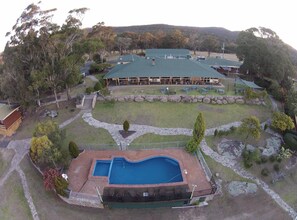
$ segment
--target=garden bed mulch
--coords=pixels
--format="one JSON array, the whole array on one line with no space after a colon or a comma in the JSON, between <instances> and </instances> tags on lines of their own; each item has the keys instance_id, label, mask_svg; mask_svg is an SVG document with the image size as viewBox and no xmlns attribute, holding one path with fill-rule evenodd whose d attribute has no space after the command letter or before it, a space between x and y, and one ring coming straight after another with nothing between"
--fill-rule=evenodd
<instances>
[{"instance_id":1,"label":"garden bed mulch","mask_svg":"<svg viewBox=\"0 0 297 220\"><path fill-rule=\"evenodd\" d=\"M135 133L137 131L127 131L127 132L123 130L120 130L119 132L123 138L126 138Z\"/></svg>"}]
</instances>

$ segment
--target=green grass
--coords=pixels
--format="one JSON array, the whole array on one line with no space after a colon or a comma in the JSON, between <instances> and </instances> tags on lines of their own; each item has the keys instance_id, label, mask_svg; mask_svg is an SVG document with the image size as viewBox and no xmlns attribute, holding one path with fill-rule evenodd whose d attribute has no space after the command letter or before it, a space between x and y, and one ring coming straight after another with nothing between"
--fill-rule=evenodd
<instances>
[{"instance_id":1,"label":"green grass","mask_svg":"<svg viewBox=\"0 0 297 220\"><path fill-rule=\"evenodd\" d=\"M145 147L151 148L155 147L157 148L176 147L184 147L191 137L190 136L178 135L170 135L166 136L153 134L145 134L136 139L130 144L129 149L131 150L134 148L147 148Z\"/></svg>"},{"instance_id":2,"label":"green grass","mask_svg":"<svg viewBox=\"0 0 297 220\"><path fill-rule=\"evenodd\" d=\"M120 102L97 102L93 114L94 118L110 123L122 124L124 120L128 120L131 123L149 125L160 127L176 127L191 128L194 126L194 122L199 112L203 112L207 127L208 128L215 127L221 125L240 120L251 115L255 115L262 121L266 120L271 114L271 110L263 106L241 105L234 104L232 105L212 105L200 103L168 103L156 102L152 103L142 102L143 103L127 102L122 103Z\"/></svg>"},{"instance_id":3,"label":"green grass","mask_svg":"<svg viewBox=\"0 0 297 220\"><path fill-rule=\"evenodd\" d=\"M1 177L10 164L10 160L11 161L13 157L15 152L13 151L15 150L9 149L0 149L0 177Z\"/></svg>"},{"instance_id":4,"label":"green grass","mask_svg":"<svg viewBox=\"0 0 297 220\"><path fill-rule=\"evenodd\" d=\"M57 109L55 104L52 104L44 107L45 109L52 110L56 110L58 111L58 115L56 118L52 119L49 117L44 117L38 116L41 114L40 110L36 113L32 113L31 115L27 115L24 119L13 138L17 140L19 139L23 139L32 137L33 133L34 130L37 124L37 123L42 122L48 120L53 120L57 122L59 124L73 117L77 114L78 114L80 110L75 108L75 107L74 103L69 101L70 102L62 102L60 103L60 107L61 108Z\"/></svg>"},{"instance_id":5,"label":"green grass","mask_svg":"<svg viewBox=\"0 0 297 220\"><path fill-rule=\"evenodd\" d=\"M4 184L0 191L0 219L3 220L9 220L13 219L15 220L32 219L31 213L27 202L24 194L20 178L16 172L17 171L14 171Z\"/></svg>"},{"instance_id":6,"label":"green grass","mask_svg":"<svg viewBox=\"0 0 297 220\"><path fill-rule=\"evenodd\" d=\"M115 143L113 139L107 130L100 128L96 128L88 124L81 118L80 118L71 123L70 125L66 126L66 143L69 143L69 141L73 141L79 145L87 144L90 145L114 145Z\"/></svg>"}]
</instances>

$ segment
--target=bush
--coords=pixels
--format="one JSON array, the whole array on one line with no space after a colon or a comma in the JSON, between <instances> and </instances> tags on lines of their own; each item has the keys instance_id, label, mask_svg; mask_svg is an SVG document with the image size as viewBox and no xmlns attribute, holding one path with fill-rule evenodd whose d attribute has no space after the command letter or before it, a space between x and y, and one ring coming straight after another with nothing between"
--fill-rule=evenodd
<instances>
[{"instance_id":1,"label":"bush","mask_svg":"<svg viewBox=\"0 0 297 220\"><path fill-rule=\"evenodd\" d=\"M130 127L130 125L128 121L126 119L123 124L123 129L125 132L129 132L128 131Z\"/></svg>"},{"instance_id":2,"label":"bush","mask_svg":"<svg viewBox=\"0 0 297 220\"><path fill-rule=\"evenodd\" d=\"M251 153L251 157L252 161L254 161L259 164L260 162L261 164L261 153L259 149L257 148L252 152Z\"/></svg>"},{"instance_id":3,"label":"bush","mask_svg":"<svg viewBox=\"0 0 297 220\"><path fill-rule=\"evenodd\" d=\"M94 86L94 91L97 91L101 90L102 86L100 82L97 82Z\"/></svg>"},{"instance_id":4,"label":"bush","mask_svg":"<svg viewBox=\"0 0 297 220\"><path fill-rule=\"evenodd\" d=\"M58 194L62 196L66 196L67 195L65 191L68 187L69 183L61 176L57 176L59 177L55 178L55 189Z\"/></svg>"},{"instance_id":5,"label":"bush","mask_svg":"<svg viewBox=\"0 0 297 220\"><path fill-rule=\"evenodd\" d=\"M261 175L264 176L268 176L270 172L269 171L267 168L263 168L261 172Z\"/></svg>"},{"instance_id":6,"label":"bush","mask_svg":"<svg viewBox=\"0 0 297 220\"><path fill-rule=\"evenodd\" d=\"M238 129L236 127L232 126L231 126L229 130L230 130L231 133L233 133Z\"/></svg>"},{"instance_id":7,"label":"bush","mask_svg":"<svg viewBox=\"0 0 297 220\"><path fill-rule=\"evenodd\" d=\"M91 87L87 87L85 91L87 95L88 94L89 95L90 94L95 90Z\"/></svg>"},{"instance_id":8,"label":"bush","mask_svg":"<svg viewBox=\"0 0 297 220\"><path fill-rule=\"evenodd\" d=\"M268 160L267 156L261 156L261 161L262 163L266 163Z\"/></svg>"},{"instance_id":9,"label":"bush","mask_svg":"<svg viewBox=\"0 0 297 220\"><path fill-rule=\"evenodd\" d=\"M276 158L276 156L275 155L271 155L269 158L269 160L271 163L275 162Z\"/></svg>"},{"instance_id":10,"label":"bush","mask_svg":"<svg viewBox=\"0 0 297 220\"><path fill-rule=\"evenodd\" d=\"M281 157L277 157L276 161L279 163L283 162L282 161L282 158Z\"/></svg>"},{"instance_id":11,"label":"bush","mask_svg":"<svg viewBox=\"0 0 297 220\"><path fill-rule=\"evenodd\" d=\"M293 151L297 151L297 135L295 135L291 133L286 133L284 136L284 141L286 145L289 149Z\"/></svg>"},{"instance_id":12,"label":"bush","mask_svg":"<svg viewBox=\"0 0 297 220\"><path fill-rule=\"evenodd\" d=\"M196 141L192 138L187 144L185 149L187 152L192 154L196 152L198 148L198 145Z\"/></svg>"},{"instance_id":13,"label":"bush","mask_svg":"<svg viewBox=\"0 0 297 220\"><path fill-rule=\"evenodd\" d=\"M277 172L281 169L280 168L279 164L274 164L274 166L273 167L276 172Z\"/></svg>"},{"instance_id":14,"label":"bush","mask_svg":"<svg viewBox=\"0 0 297 220\"><path fill-rule=\"evenodd\" d=\"M264 127L264 131L267 130L268 126L268 124L265 124Z\"/></svg>"},{"instance_id":15,"label":"bush","mask_svg":"<svg viewBox=\"0 0 297 220\"><path fill-rule=\"evenodd\" d=\"M249 168L252 167L253 163L253 157L252 155L253 153L245 148L242 153L243 160L244 166L245 168Z\"/></svg>"},{"instance_id":16,"label":"bush","mask_svg":"<svg viewBox=\"0 0 297 220\"><path fill-rule=\"evenodd\" d=\"M72 141L70 141L69 144L69 152L72 157L73 158L74 158L78 157L79 153L79 151L78 147L76 143Z\"/></svg>"}]
</instances>

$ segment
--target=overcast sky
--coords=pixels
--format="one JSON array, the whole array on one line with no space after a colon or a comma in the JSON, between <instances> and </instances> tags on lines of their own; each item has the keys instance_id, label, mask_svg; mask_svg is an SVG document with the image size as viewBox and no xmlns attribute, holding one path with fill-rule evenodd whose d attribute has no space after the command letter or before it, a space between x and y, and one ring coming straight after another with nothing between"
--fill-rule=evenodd
<instances>
[{"instance_id":1,"label":"overcast sky","mask_svg":"<svg viewBox=\"0 0 297 220\"><path fill-rule=\"evenodd\" d=\"M243 1L235 0L156 0L55 0L42 0L42 9L58 8L54 21L61 25L67 16L68 11L75 8L86 7L90 9L85 16L83 22L83 27L90 27L102 20L108 26L123 26L149 24L165 24L204 27L222 27L234 31L244 30L251 27L257 27L261 26L269 28L275 31L285 43L287 43L297 49L297 30L296 26L297 14L295 3L297 1L289 0L247 0ZM5 37L6 32L10 31L15 22L22 12L29 4L38 1L24 0L8 0L0 2L0 15L1 26L0 33L0 51L3 51L7 40Z\"/></svg>"}]
</instances>

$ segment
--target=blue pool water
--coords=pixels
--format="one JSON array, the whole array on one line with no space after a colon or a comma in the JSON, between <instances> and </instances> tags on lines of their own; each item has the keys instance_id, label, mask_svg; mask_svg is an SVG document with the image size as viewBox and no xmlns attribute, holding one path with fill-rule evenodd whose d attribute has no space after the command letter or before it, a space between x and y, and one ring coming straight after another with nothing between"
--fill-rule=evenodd
<instances>
[{"instance_id":1,"label":"blue pool water","mask_svg":"<svg viewBox=\"0 0 297 220\"><path fill-rule=\"evenodd\" d=\"M111 162L110 160L97 160L95 166L95 168L93 172L93 176L108 176L108 174Z\"/></svg>"},{"instance_id":2,"label":"blue pool water","mask_svg":"<svg viewBox=\"0 0 297 220\"><path fill-rule=\"evenodd\" d=\"M96 176L108 176L109 182L111 184L158 184L163 183L182 182L183 180L179 164L175 159L169 157L159 156L136 162L127 161L126 159L121 157L117 157L112 160L97 160L94 170L93 175Z\"/></svg>"}]
</instances>

